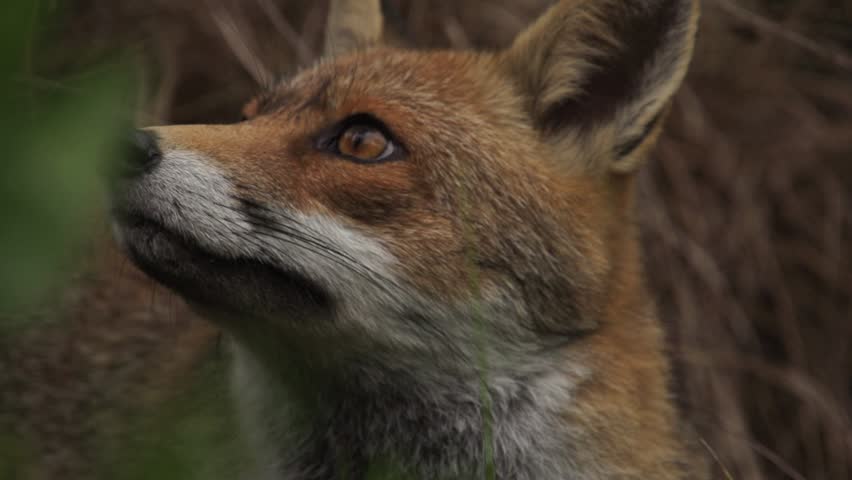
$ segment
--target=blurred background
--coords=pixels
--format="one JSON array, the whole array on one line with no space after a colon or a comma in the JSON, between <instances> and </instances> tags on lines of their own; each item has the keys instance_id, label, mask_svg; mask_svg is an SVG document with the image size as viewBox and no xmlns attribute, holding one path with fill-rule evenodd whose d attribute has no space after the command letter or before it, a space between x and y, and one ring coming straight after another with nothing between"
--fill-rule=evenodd
<instances>
[{"instance_id":1,"label":"blurred background","mask_svg":"<svg viewBox=\"0 0 852 480\"><path fill-rule=\"evenodd\" d=\"M234 479L247 467L226 393L227 352L217 331L189 313L179 299L149 282L113 249L103 211L101 177L121 151L120 134L131 124L236 122L242 104L268 79L286 75L318 57L328 2L284 0L5 0L0 27L0 141L4 148L0 184L0 479ZM848 0L705 0L699 45L689 80L675 100L665 136L641 178L640 216L648 275L670 335L670 353L677 364L677 398L693 420L720 479L852 479L852 106L852 3ZM544 0L387 0L387 14L394 38L417 47L500 48L552 2Z\"/></svg>"}]
</instances>

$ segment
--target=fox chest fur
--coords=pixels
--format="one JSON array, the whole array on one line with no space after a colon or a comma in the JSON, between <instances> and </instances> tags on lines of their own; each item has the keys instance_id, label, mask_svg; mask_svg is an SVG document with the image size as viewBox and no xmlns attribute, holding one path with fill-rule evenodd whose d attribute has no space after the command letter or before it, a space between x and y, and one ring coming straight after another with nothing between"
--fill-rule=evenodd
<instances>
[{"instance_id":1,"label":"fox chest fur","mask_svg":"<svg viewBox=\"0 0 852 480\"><path fill-rule=\"evenodd\" d=\"M127 163L114 203L116 235L127 253L145 272L178 293L231 335L234 355L234 391L261 476L271 479L403 478L422 479L508 479L701 478L705 473L694 465L669 394L669 365L663 354L661 331L643 282L633 217L633 177L658 135L668 103L684 77L692 51L698 7L692 0L562 0L500 52L421 52L380 47L383 25L379 1L332 1L325 59L249 102L240 124L157 127L138 132L138 153Z\"/></svg>"}]
</instances>

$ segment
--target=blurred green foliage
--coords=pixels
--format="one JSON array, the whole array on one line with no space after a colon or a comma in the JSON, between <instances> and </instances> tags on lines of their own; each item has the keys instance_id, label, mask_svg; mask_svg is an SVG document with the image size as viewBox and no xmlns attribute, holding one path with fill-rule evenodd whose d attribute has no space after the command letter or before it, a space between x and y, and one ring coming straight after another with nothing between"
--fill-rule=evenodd
<instances>
[{"instance_id":1,"label":"blurred green foliage","mask_svg":"<svg viewBox=\"0 0 852 480\"><path fill-rule=\"evenodd\" d=\"M137 413L124 425L119 426L120 432L112 432L118 436L105 435L101 468L98 477L104 479L145 480L228 480L253 477L244 475L252 469L239 435L235 433L239 431L226 383L222 381L225 376L226 361L224 356L208 359L195 375L194 381L165 404L156 404Z\"/></svg>"},{"instance_id":2,"label":"blurred green foliage","mask_svg":"<svg viewBox=\"0 0 852 480\"><path fill-rule=\"evenodd\" d=\"M30 445L17 436L7 431L0 431L0 480L21 480L35 477L32 470L38 467L34 460L34 456L30 449Z\"/></svg>"},{"instance_id":3,"label":"blurred green foliage","mask_svg":"<svg viewBox=\"0 0 852 480\"><path fill-rule=\"evenodd\" d=\"M31 0L4 0L4 12L0 17L0 144L3 150L3 160L0 166L0 321L8 322L0 332L8 331L14 311L37 304L58 281L71 264L76 247L91 231L102 195L106 168L120 153L120 136L129 116L130 69L117 64L84 72L63 72L60 80L46 78L39 73L38 52L58 48L41 34L59 13L54 5Z\"/></svg>"}]
</instances>

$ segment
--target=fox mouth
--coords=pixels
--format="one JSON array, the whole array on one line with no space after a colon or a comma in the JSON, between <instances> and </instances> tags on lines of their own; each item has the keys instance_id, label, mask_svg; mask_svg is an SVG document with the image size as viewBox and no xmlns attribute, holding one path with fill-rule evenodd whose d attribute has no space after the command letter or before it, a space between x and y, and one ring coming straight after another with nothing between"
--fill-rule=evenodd
<instances>
[{"instance_id":1,"label":"fox mouth","mask_svg":"<svg viewBox=\"0 0 852 480\"><path fill-rule=\"evenodd\" d=\"M181 295L189 302L207 310L212 308L226 313L267 317L272 315L291 314L301 314L329 311L332 303L328 293L313 282L296 272L290 271L255 260L242 258L229 258L204 249L189 237L173 230L156 220L142 214L115 212L113 216L116 235L122 247L133 262L150 277Z\"/></svg>"}]
</instances>

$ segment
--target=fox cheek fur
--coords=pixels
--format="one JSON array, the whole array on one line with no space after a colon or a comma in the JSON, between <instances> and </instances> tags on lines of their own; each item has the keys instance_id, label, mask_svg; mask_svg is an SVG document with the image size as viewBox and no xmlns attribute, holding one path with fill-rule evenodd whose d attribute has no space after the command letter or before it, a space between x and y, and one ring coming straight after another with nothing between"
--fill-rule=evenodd
<instances>
[{"instance_id":1,"label":"fox cheek fur","mask_svg":"<svg viewBox=\"0 0 852 480\"><path fill-rule=\"evenodd\" d=\"M698 14L697 0L560 0L503 52L418 52L381 46L384 25L379 0L332 0L323 60L253 100L246 108L248 119L238 124L156 127L139 133L139 149L115 199L115 230L121 244L142 270L185 297L233 336L235 393L264 478L299 479L363 478L373 465L390 462L410 478L459 480L482 475L492 467L499 479L705 478L700 459L693 457L668 391L669 365L663 353L661 330L644 284L633 218L634 175L657 139L671 97L682 82L691 57Z\"/></svg>"}]
</instances>

